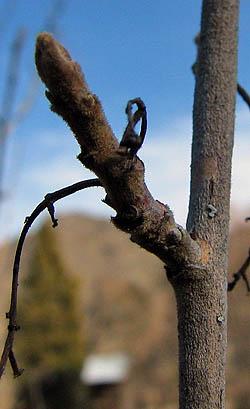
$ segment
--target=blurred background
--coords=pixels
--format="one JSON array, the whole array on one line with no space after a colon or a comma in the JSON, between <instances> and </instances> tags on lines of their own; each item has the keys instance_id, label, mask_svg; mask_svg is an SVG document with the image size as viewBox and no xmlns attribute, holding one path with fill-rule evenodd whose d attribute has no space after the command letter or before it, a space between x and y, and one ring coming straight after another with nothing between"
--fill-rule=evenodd
<instances>
[{"instance_id":1,"label":"blurred background","mask_svg":"<svg viewBox=\"0 0 250 409\"><path fill-rule=\"evenodd\" d=\"M149 127L145 143L139 154L146 166L146 180L154 196L172 207L178 223L185 225L188 203L194 79L191 69L197 55L193 40L199 29L201 1L188 2L144 1L93 0L89 2L77 0L48 0L40 1L0 0L0 7L0 261L0 338L2 343L6 333L5 313L8 309L12 263L17 238L25 219L46 193L91 176L76 159L79 149L71 133L60 118L51 112L34 67L34 47L37 34L41 31L51 31L81 65L91 90L100 97L108 119L119 140L126 125L125 107L128 100L140 96L147 106ZM115 230L109 221L113 211L102 203L103 191L99 188L79 193L58 203L56 207L60 227L52 229L45 215L39 219L26 243L21 269L19 316L22 331L17 334L16 345L18 360L25 369L23 376L13 381L9 370L0 383L1 408L5 409L112 408L138 409L144 408L177 409L177 342L174 298L161 264L155 257L132 245L127 236ZM230 265L229 274L235 272L246 258L250 241L249 226L243 219L250 214L249 155L250 111L241 99L237 97L235 149L233 160ZM229 317L228 386L228 409L250 409L250 395L248 378L250 367L250 332L249 302L244 285L240 282L229 298ZM249 64L249 25L250 5L247 0L242 0L240 13L238 81L250 92Z\"/></svg>"}]
</instances>

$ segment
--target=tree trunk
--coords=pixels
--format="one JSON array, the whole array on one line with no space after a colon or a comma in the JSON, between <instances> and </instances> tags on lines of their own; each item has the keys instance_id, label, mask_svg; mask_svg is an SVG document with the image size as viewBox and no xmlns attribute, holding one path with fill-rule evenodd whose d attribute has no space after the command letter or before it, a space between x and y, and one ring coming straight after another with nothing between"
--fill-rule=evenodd
<instances>
[{"instance_id":1,"label":"tree trunk","mask_svg":"<svg viewBox=\"0 0 250 409\"><path fill-rule=\"evenodd\" d=\"M193 116L193 133L191 179L191 192L187 228L191 235L200 245L202 252L202 262L204 270L194 268L171 279L176 295L178 310L180 403L180 409L212 409L225 407L225 358L227 339L227 271L228 248L229 212L232 148L233 144L235 98L236 88L237 41L238 0L204 0L203 4L200 41L198 55Z\"/></svg>"}]
</instances>

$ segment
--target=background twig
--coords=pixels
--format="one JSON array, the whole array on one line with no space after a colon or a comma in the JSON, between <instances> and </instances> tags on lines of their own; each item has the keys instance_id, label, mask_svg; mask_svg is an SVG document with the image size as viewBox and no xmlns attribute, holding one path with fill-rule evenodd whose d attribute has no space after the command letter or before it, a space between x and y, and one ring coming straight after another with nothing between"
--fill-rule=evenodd
<instances>
[{"instance_id":1,"label":"background twig","mask_svg":"<svg viewBox=\"0 0 250 409\"><path fill-rule=\"evenodd\" d=\"M246 287L248 292L250 292L250 286L246 272L248 268L250 265L250 247L248 256L238 271L234 274L233 275L234 278L233 281L229 282L228 285L228 291L232 291L235 286L240 279L241 278L245 281Z\"/></svg>"},{"instance_id":2,"label":"background twig","mask_svg":"<svg viewBox=\"0 0 250 409\"><path fill-rule=\"evenodd\" d=\"M53 204L57 201L76 192L90 187L101 186L101 182L96 178L79 182L46 195L43 201L39 203L30 216L26 218L25 223L19 238L17 246L14 260L12 280L12 285L10 307L9 311L6 315L6 318L9 319L8 332L0 362L0 379L5 369L8 358L9 359L13 372L14 378L22 374L23 370L19 369L13 350L14 336L16 331L20 328L17 324L17 297L18 281L20 262L23 247L25 239L30 228L35 220L41 213L41 212L47 208L52 219L53 227L57 226L57 221L54 216L54 209Z\"/></svg>"},{"instance_id":3,"label":"background twig","mask_svg":"<svg viewBox=\"0 0 250 409\"><path fill-rule=\"evenodd\" d=\"M237 84L237 91L238 93L246 103L248 106L250 110L250 96L244 88L238 83Z\"/></svg>"}]
</instances>

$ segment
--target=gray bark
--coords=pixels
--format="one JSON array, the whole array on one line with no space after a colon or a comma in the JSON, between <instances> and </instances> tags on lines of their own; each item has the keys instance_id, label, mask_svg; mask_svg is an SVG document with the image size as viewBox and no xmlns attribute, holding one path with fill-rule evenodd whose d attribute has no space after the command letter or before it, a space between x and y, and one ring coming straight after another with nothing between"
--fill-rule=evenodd
<instances>
[{"instance_id":1,"label":"gray bark","mask_svg":"<svg viewBox=\"0 0 250 409\"><path fill-rule=\"evenodd\" d=\"M178 309L179 351L180 395L180 409L212 409L225 407L225 368L227 313L227 270L228 248L229 211L231 172L231 162L234 130L237 54L238 0L203 0L201 30L197 69L193 114L193 133L190 201L187 228L191 235L201 247L203 270L190 270L172 280L175 290Z\"/></svg>"}]
</instances>

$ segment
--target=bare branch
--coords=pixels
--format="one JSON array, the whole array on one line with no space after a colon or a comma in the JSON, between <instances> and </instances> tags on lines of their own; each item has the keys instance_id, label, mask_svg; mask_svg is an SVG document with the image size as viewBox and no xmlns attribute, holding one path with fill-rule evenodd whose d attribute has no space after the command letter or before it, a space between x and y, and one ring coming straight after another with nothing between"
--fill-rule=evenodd
<instances>
[{"instance_id":1,"label":"bare branch","mask_svg":"<svg viewBox=\"0 0 250 409\"><path fill-rule=\"evenodd\" d=\"M57 201L78 191L91 187L98 186L102 186L100 181L97 179L92 179L79 182L46 195L44 199L34 210L30 216L26 218L17 246L14 260L12 280L12 287L9 313L6 313L6 318L9 319L8 332L0 362L0 379L6 367L7 360L9 359L13 370L14 377L21 375L22 371L18 366L13 351L14 333L21 328L17 324L17 299L18 281L20 262L23 246L28 232L34 221L41 213L41 212L47 208L50 214L54 228L57 224L57 221L54 216L54 209L53 204Z\"/></svg>"},{"instance_id":2,"label":"bare branch","mask_svg":"<svg viewBox=\"0 0 250 409\"><path fill-rule=\"evenodd\" d=\"M79 159L85 166L94 172L101 181L107 193L105 202L116 210L117 216L112 219L115 225L120 229L131 234L131 240L153 253L177 270L177 264L184 260L184 264L198 265L200 258L200 250L197 244L184 229L176 224L172 213L168 206L154 199L146 186L144 179L144 164L135 154L143 141L146 131L146 107L139 98L129 101L126 111L129 121L125 134L127 151L123 156L121 148L106 119L97 96L90 91L78 64L72 60L67 50L47 33L42 33L37 37L36 52L36 64L39 75L47 88L46 95L51 103L51 109L63 118L71 128L81 148ZM139 137L135 135L134 126L141 120L141 131ZM135 137L133 148L128 133L132 132ZM137 104L138 110L132 115L132 104ZM120 144L124 146L124 138Z\"/></svg>"},{"instance_id":3,"label":"bare branch","mask_svg":"<svg viewBox=\"0 0 250 409\"><path fill-rule=\"evenodd\" d=\"M248 268L250 265L250 247L248 256L240 268L237 272L233 274L234 280L228 283L228 291L232 291L236 285L238 281L242 278L246 284L247 292L250 292L250 286L248 278L246 274L246 272Z\"/></svg>"}]
</instances>

